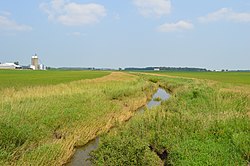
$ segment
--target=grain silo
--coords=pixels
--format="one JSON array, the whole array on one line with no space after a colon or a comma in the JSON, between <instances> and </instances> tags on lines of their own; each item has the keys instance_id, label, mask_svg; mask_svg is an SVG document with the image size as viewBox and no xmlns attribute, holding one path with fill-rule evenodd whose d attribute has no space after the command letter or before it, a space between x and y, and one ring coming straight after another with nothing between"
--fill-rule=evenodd
<instances>
[{"instance_id":1,"label":"grain silo","mask_svg":"<svg viewBox=\"0 0 250 166\"><path fill-rule=\"evenodd\" d=\"M33 66L34 70L39 70L38 57L36 54L33 56L32 55L31 62L31 66Z\"/></svg>"}]
</instances>

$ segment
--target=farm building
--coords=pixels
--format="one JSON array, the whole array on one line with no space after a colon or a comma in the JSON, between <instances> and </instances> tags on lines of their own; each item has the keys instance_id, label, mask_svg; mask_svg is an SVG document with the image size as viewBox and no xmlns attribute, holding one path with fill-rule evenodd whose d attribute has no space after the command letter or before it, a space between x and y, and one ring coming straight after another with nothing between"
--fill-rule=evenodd
<instances>
[{"instance_id":1,"label":"farm building","mask_svg":"<svg viewBox=\"0 0 250 166\"><path fill-rule=\"evenodd\" d=\"M39 68L38 57L37 55L33 56L32 55L31 62L31 69L36 70L40 69Z\"/></svg>"},{"instance_id":2,"label":"farm building","mask_svg":"<svg viewBox=\"0 0 250 166\"><path fill-rule=\"evenodd\" d=\"M36 55L32 56L31 61L30 69L35 70L46 70L46 66L42 64L39 64L39 59L37 55L35 54Z\"/></svg>"},{"instance_id":3,"label":"farm building","mask_svg":"<svg viewBox=\"0 0 250 166\"><path fill-rule=\"evenodd\" d=\"M22 67L13 63L2 63L4 64L0 64L0 69L21 69Z\"/></svg>"}]
</instances>

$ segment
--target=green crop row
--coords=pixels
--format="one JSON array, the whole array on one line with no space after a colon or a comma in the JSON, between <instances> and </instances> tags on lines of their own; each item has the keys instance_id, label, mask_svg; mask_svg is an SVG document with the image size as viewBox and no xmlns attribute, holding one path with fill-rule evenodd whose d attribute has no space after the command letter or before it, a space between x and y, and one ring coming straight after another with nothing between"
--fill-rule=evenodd
<instances>
[{"instance_id":1,"label":"green crop row","mask_svg":"<svg viewBox=\"0 0 250 166\"><path fill-rule=\"evenodd\" d=\"M80 80L85 79L91 79L101 77L110 74L110 72L102 71L50 71L52 70L44 71L20 70L0 70L0 90L2 90L8 88L13 88L17 90L24 87L41 86L49 85L53 85L63 83L68 83L68 82Z\"/></svg>"}]
</instances>

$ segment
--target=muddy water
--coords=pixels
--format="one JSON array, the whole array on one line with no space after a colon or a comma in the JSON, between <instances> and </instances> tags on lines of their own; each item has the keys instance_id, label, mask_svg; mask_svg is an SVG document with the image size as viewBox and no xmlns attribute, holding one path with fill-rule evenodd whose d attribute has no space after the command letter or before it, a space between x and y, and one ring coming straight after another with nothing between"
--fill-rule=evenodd
<instances>
[{"instance_id":1,"label":"muddy water","mask_svg":"<svg viewBox=\"0 0 250 166\"><path fill-rule=\"evenodd\" d=\"M70 162L65 166L90 166L92 165L90 159L89 161L90 157L90 152L98 148L99 142L99 137L96 138L88 143L84 146L77 149L73 157Z\"/></svg>"},{"instance_id":2,"label":"muddy water","mask_svg":"<svg viewBox=\"0 0 250 166\"><path fill-rule=\"evenodd\" d=\"M78 148L77 149L73 157L69 163L65 166L90 166L92 165L90 161L89 162L90 156L90 152L98 148L99 142L99 137L96 138L85 145L85 146ZM166 100L169 99L170 95L164 89L160 88L158 88L157 92L153 95L152 99L149 101L145 107L148 109L150 109L153 107L158 106L162 103L161 102ZM141 108L136 112L139 114L143 113L145 110L145 108ZM160 97L160 101L159 101L155 99L159 99Z\"/></svg>"},{"instance_id":3,"label":"muddy water","mask_svg":"<svg viewBox=\"0 0 250 166\"><path fill-rule=\"evenodd\" d=\"M153 107L158 106L162 103L160 102L163 101L164 101L168 99L169 99L170 95L170 94L167 93L164 89L160 88L158 88L157 92L153 95L152 99L147 103L147 108L150 109ZM161 100L161 101L156 101L154 100L158 98L162 99Z\"/></svg>"}]
</instances>

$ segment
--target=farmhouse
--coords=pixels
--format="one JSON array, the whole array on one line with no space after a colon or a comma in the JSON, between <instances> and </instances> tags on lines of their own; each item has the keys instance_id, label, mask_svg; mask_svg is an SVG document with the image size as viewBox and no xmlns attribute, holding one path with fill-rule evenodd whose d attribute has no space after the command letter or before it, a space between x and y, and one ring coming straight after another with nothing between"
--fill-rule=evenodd
<instances>
[{"instance_id":1,"label":"farmhouse","mask_svg":"<svg viewBox=\"0 0 250 166\"><path fill-rule=\"evenodd\" d=\"M21 69L22 67L13 63L2 63L4 64L0 64L0 69Z\"/></svg>"}]
</instances>

